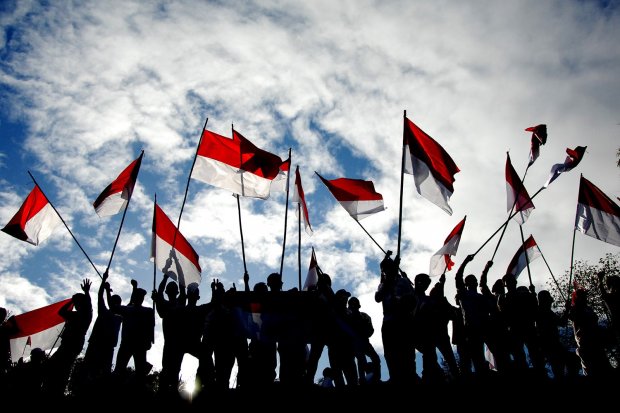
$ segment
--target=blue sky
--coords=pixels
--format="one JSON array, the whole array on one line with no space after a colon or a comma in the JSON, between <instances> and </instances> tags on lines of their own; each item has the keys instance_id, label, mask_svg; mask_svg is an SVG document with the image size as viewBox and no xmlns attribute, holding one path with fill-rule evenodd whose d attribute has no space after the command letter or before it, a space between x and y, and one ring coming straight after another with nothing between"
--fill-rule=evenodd
<instances>
[{"instance_id":1,"label":"blue sky","mask_svg":"<svg viewBox=\"0 0 620 413\"><path fill-rule=\"evenodd\" d=\"M464 214L468 217L455 263L476 250L506 218L505 160L507 150L520 176L527 165L530 135L523 129L544 122L550 137L524 181L531 195L543 185L553 164L564 161L566 147L589 146L578 169L561 176L534 200L536 208L524 226L525 237L532 233L555 275L568 270L580 172L614 199L620 192L616 154L619 144L620 13L616 2L539 1L381 1L143 2L139 1L71 2L5 1L0 6L0 221L7 223L33 187L27 171L31 171L98 267L105 269L121 216L99 219L90 205L107 184L144 149L145 156L111 271L111 286L127 300L132 277L150 289L153 269L149 259L153 195L175 223L178 216L191 164L204 120L209 117L208 129L229 137L231 124L256 145L284 157L292 147L293 168L299 164L315 235L311 238L302 232L302 272L305 277L313 244L322 270L332 275L335 289L346 288L361 299L362 309L373 316L376 332L371 341L380 350L381 307L373 301L382 253L321 184L314 171L328 179L343 177L373 180L388 209L361 222L385 249L396 250L403 112L449 152L461 170L456 176L451 217L415 192L412 176L405 175L401 266L411 275L428 271L430 258ZM98 278L67 232L62 226L38 248L0 233L0 304L16 314L71 296L85 277ZM192 179L180 229L199 252L203 274L202 303L210 298L208 283L214 277L240 286L243 272L236 202L230 193ZM265 280L267 274L280 268L285 200L283 194L265 201L241 199L247 265L252 283ZM297 224L291 204L284 269L284 288L297 286ZM490 279L499 278L521 242L517 225L512 221L496 256ZM577 233L574 257L592 262L618 248ZM534 282L541 290L551 277L540 259L531 265ZM496 247L492 240L468 267L478 274ZM148 359L159 368L162 335ZM449 273L447 296L453 297L453 275Z\"/></svg>"}]
</instances>

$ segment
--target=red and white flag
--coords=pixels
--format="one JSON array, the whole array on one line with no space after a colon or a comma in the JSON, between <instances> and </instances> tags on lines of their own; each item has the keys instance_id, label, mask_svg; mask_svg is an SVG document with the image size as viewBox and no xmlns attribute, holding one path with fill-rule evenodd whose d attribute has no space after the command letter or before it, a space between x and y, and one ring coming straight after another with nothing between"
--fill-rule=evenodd
<instances>
[{"instance_id":1,"label":"red and white flag","mask_svg":"<svg viewBox=\"0 0 620 413\"><path fill-rule=\"evenodd\" d=\"M446 272L451 270L454 264L450 256L456 255L466 220L466 216L453 229L445 240L443 247L439 250L431 257L429 273L429 277L438 276Z\"/></svg>"},{"instance_id":2,"label":"red and white flag","mask_svg":"<svg viewBox=\"0 0 620 413\"><path fill-rule=\"evenodd\" d=\"M505 168L505 172L507 195L507 212L512 214L513 208L516 213L513 218L521 225L527 220L530 214L535 207L528 193L521 180L514 169L511 163L509 154L507 154L507 159Z\"/></svg>"},{"instance_id":3,"label":"red and white flag","mask_svg":"<svg viewBox=\"0 0 620 413\"><path fill-rule=\"evenodd\" d=\"M34 187L18 211L2 230L2 231L14 237L32 244L37 245L51 235L54 229L61 221L61 219L37 184Z\"/></svg>"},{"instance_id":4,"label":"red and white flag","mask_svg":"<svg viewBox=\"0 0 620 413\"><path fill-rule=\"evenodd\" d=\"M404 173L413 174L416 188L419 194L451 215L452 210L448 203L453 191L454 175L460 171L456 164L443 147L411 121L405 117L404 122L403 144L409 156L405 156Z\"/></svg>"},{"instance_id":5,"label":"red and white flag","mask_svg":"<svg viewBox=\"0 0 620 413\"><path fill-rule=\"evenodd\" d=\"M385 209L382 195L375 191L373 182L356 179L342 178L327 180L315 171L315 172L336 199L353 218L358 221L364 218L384 210Z\"/></svg>"},{"instance_id":6,"label":"red and white flag","mask_svg":"<svg viewBox=\"0 0 620 413\"><path fill-rule=\"evenodd\" d=\"M21 356L28 357L32 348L39 348L43 350L49 350L56 344L59 336L64 326L65 319L58 314L59 310L65 305L71 301L71 299L68 299L25 313L11 317L7 322L13 332L9 336L10 342L11 360L16 363Z\"/></svg>"},{"instance_id":7,"label":"red and white flag","mask_svg":"<svg viewBox=\"0 0 620 413\"><path fill-rule=\"evenodd\" d=\"M597 187L582 176L580 182L577 211L576 216L575 229L587 235L613 245L620 246L620 207Z\"/></svg>"},{"instance_id":8,"label":"red and white flag","mask_svg":"<svg viewBox=\"0 0 620 413\"><path fill-rule=\"evenodd\" d=\"M311 258L308 271L303 287L303 291L307 291L311 289L317 285L318 281L318 265L316 257L314 248L312 248Z\"/></svg>"},{"instance_id":9,"label":"red and white flag","mask_svg":"<svg viewBox=\"0 0 620 413\"><path fill-rule=\"evenodd\" d=\"M155 259L155 263L157 268L163 271L166 266L168 258L172 258L172 264L170 269L174 274L179 285L186 287L193 283L200 284L201 280L201 268L199 262L199 256L190 244L158 205L155 203L155 210L153 219L152 234L151 257Z\"/></svg>"},{"instance_id":10,"label":"red and white flag","mask_svg":"<svg viewBox=\"0 0 620 413\"><path fill-rule=\"evenodd\" d=\"M305 230L308 235L311 236L313 235L313 230L309 221L309 217L304 191L302 185L301 177L299 171L299 167L297 166L295 174L295 183L293 196L292 201L293 202L299 203L303 218Z\"/></svg>"},{"instance_id":11,"label":"red and white flag","mask_svg":"<svg viewBox=\"0 0 620 413\"><path fill-rule=\"evenodd\" d=\"M131 197L137 178L144 152L143 150L139 157L129 164L112 183L108 185L93 203L96 213L101 217L114 215L122 211L127 205Z\"/></svg>"},{"instance_id":12,"label":"red and white flag","mask_svg":"<svg viewBox=\"0 0 620 413\"><path fill-rule=\"evenodd\" d=\"M523 269L527 267L529 261L530 264L534 260L542 255L541 252L532 235L530 235L525 241L525 242L517 251L510 262L506 271L507 274L513 274L516 280Z\"/></svg>"},{"instance_id":13,"label":"red and white flag","mask_svg":"<svg viewBox=\"0 0 620 413\"><path fill-rule=\"evenodd\" d=\"M545 144L547 140L547 126L544 124L539 124L539 125L527 128L524 130L527 131L532 132L531 141L531 147L528 166L531 166L539 156L540 152L540 146Z\"/></svg>"},{"instance_id":14,"label":"red and white flag","mask_svg":"<svg viewBox=\"0 0 620 413\"><path fill-rule=\"evenodd\" d=\"M574 149L566 148L567 156L563 164L556 164L552 166L549 177L543 186L546 189L552 181L553 182L561 173L569 171L576 167L579 164L583 157L588 146L578 146Z\"/></svg>"},{"instance_id":15,"label":"red and white flag","mask_svg":"<svg viewBox=\"0 0 620 413\"><path fill-rule=\"evenodd\" d=\"M191 177L217 187L229 190L242 196L266 199L270 196L272 182L276 181L274 190L280 189L282 179L289 173L290 160L283 161L278 156L258 148L239 133L233 130L233 136L232 140L204 129L200 144L197 152L196 161Z\"/></svg>"}]
</instances>

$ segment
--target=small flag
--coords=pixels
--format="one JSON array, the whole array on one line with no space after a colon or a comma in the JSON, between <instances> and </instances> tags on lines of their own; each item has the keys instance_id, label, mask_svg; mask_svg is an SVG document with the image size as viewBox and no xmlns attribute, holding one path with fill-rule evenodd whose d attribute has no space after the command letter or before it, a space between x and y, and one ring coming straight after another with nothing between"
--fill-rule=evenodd
<instances>
[{"instance_id":1,"label":"small flag","mask_svg":"<svg viewBox=\"0 0 620 413\"><path fill-rule=\"evenodd\" d=\"M453 229L445 240L443 247L439 250L431 257L429 273L429 277L438 276L446 272L451 270L454 264L451 259L451 256L456 255L466 220L465 216Z\"/></svg>"},{"instance_id":2,"label":"small flag","mask_svg":"<svg viewBox=\"0 0 620 413\"><path fill-rule=\"evenodd\" d=\"M310 261L309 268L303 288L303 291L307 291L312 288L317 286L318 280L318 271L317 269L318 265L316 257L314 248L312 247L311 259Z\"/></svg>"},{"instance_id":3,"label":"small flag","mask_svg":"<svg viewBox=\"0 0 620 413\"><path fill-rule=\"evenodd\" d=\"M553 165L550 172L550 176L543 186L546 189L552 181L553 182L561 173L569 171L576 167L581 161L585 153L586 147L578 146L574 149L566 148L567 156L563 164L557 164Z\"/></svg>"},{"instance_id":4,"label":"small flag","mask_svg":"<svg viewBox=\"0 0 620 413\"><path fill-rule=\"evenodd\" d=\"M293 196L292 201L300 204L301 209L306 233L310 236L314 235L313 234L313 230L309 220L308 208L306 203L304 191L302 185L301 177L299 171L299 167L297 166L295 174L295 183Z\"/></svg>"},{"instance_id":5,"label":"small flag","mask_svg":"<svg viewBox=\"0 0 620 413\"><path fill-rule=\"evenodd\" d=\"M521 180L512 166L509 154L507 154L507 158L505 172L507 195L507 212L512 213L513 209L519 213L514 215L514 219L521 225L527 220L532 211L535 207L528 193Z\"/></svg>"},{"instance_id":6,"label":"small flag","mask_svg":"<svg viewBox=\"0 0 620 413\"><path fill-rule=\"evenodd\" d=\"M335 198L352 217L358 221L364 218L384 210L385 209L382 195L375 191L373 182L356 179L345 178L341 178L330 180L325 179L315 171L321 180L327 187Z\"/></svg>"},{"instance_id":7,"label":"small flag","mask_svg":"<svg viewBox=\"0 0 620 413\"><path fill-rule=\"evenodd\" d=\"M523 269L527 267L528 262L530 263L534 260L542 255L539 248L532 235L530 235L516 252L509 264L506 273L514 275L515 279L517 279Z\"/></svg>"},{"instance_id":8,"label":"small flag","mask_svg":"<svg viewBox=\"0 0 620 413\"><path fill-rule=\"evenodd\" d=\"M127 205L131 197L137 178L144 152L143 150L139 157L129 164L113 182L109 184L97 198L93 204L97 214L101 217L114 215L122 211Z\"/></svg>"},{"instance_id":9,"label":"small flag","mask_svg":"<svg viewBox=\"0 0 620 413\"><path fill-rule=\"evenodd\" d=\"M547 127L544 123L536 126L530 127L524 130L527 131L532 132L531 141L531 147L528 166L531 166L539 156L540 150L540 146L545 144L547 140Z\"/></svg>"}]
</instances>

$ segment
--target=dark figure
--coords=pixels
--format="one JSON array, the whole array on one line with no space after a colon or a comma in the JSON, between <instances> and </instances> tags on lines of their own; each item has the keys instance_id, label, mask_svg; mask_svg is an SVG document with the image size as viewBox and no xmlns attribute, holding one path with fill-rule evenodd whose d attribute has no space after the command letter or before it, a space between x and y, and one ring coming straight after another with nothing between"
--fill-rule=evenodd
<instances>
[{"instance_id":1,"label":"dark figure","mask_svg":"<svg viewBox=\"0 0 620 413\"><path fill-rule=\"evenodd\" d=\"M21 357L16 365L11 376L12 380L10 389L12 397L22 397L35 398L29 400L34 400L42 395L42 389L45 371L45 365L47 358L45 351L37 347L31 350L29 361L25 361Z\"/></svg>"},{"instance_id":2,"label":"dark figure","mask_svg":"<svg viewBox=\"0 0 620 413\"><path fill-rule=\"evenodd\" d=\"M422 354L423 367L422 376L422 380L427 383L437 383L444 380L444 375L438 363L436 348L436 339L437 327L441 321L438 312L438 308L435 301L426 295L426 291L430 285L431 281L429 275L424 273L415 275L414 282L415 305L414 310L414 336L416 347Z\"/></svg>"},{"instance_id":3,"label":"dark figure","mask_svg":"<svg viewBox=\"0 0 620 413\"><path fill-rule=\"evenodd\" d=\"M614 332L614 338L616 341L616 346L620 346L620 277L613 275L609 275L605 276L605 272L602 271L597 274L600 293L605 305L611 324L612 331Z\"/></svg>"},{"instance_id":4,"label":"dark figure","mask_svg":"<svg viewBox=\"0 0 620 413\"><path fill-rule=\"evenodd\" d=\"M52 355L47 364L46 372L43 387L45 393L54 397L62 397L69 380L73 366L84 345L86 334L92 320L93 312L90 294L91 281L85 278L81 286L83 293L78 293L74 294L71 301L66 304L60 309L58 314L65 320L65 324L60 336L61 342L59 347L56 352ZM71 311L72 307L75 311Z\"/></svg>"},{"instance_id":5,"label":"dark figure","mask_svg":"<svg viewBox=\"0 0 620 413\"><path fill-rule=\"evenodd\" d=\"M558 329L564 322L563 318L555 313L552 309L554 300L548 290L541 290L538 294L538 311L536 320L536 324L542 355L549 363L551 367L554 379L560 379L566 376L565 369L568 355L567 350L561 343L560 337Z\"/></svg>"},{"instance_id":6,"label":"dark figure","mask_svg":"<svg viewBox=\"0 0 620 413\"><path fill-rule=\"evenodd\" d=\"M452 378L457 378L460 374L449 336L448 329L448 325L451 320L454 323L455 318L461 315L458 313L460 309L452 305L447 299L444 294L444 289L446 277L442 274L438 282L434 285L429 294L429 297L432 301L435 309L435 320L431 326L432 334L435 346L440 352L449 369Z\"/></svg>"},{"instance_id":7,"label":"dark figure","mask_svg":"<svg viewBox=\"0 0 620 413\"><path fill-rule=\"evenodd\" d=\"M347 301L351 294L343 289L339 289L334 296L333 307L334 327L328 340L328 355L330 366L333 372L335 385L340 388L344 386L343 375L347 386L356 386L358 383L358 376L355 362L354 339L356 338L349 319L349 313L347 309Z\"/></svg>"},{"instance_id":8,"label":"dark figure","mask_svg":"<svg viewBox=\"0 0 620 413\"><path fill-rule=\"evenodd\" d=\"M310 352L306 366L306 374L305 372L306 383L313 383L314 379L323 350L328 343L333 334L333 330L336 328L333 313L333 303L335 299L335 295L332 286L330 275L323 272L317 266L318 280L316 286L311 292L317 295L317 308L315 316L315 328L312 336L310 340Z\"/></svg>"},{"instance_id":9,"label":"dark figure","mask_svg":"<svg viewBox=\"0 0 620 413\"><path fill-rule=\"evenodd\" d=\"M119 311L121 304L121 297L118 295L111 295L112 289L107 281L109 274L106 270L103 275L100 287L98 291L97 311L97 316L89 340L84 359L84 366L86 370L87 379L96 379L111 375L114 351L117 344L122 321ZM109 309L106 305L104 297L104 290L107 294L107 298Z\"/></svg>"},{"instance_id":10,"label":"dark figure","mask_svg":"<svg viewBox=\"0 0 620 413\"><path fill-rule=\"evenodd\" d=\"M349 321L352 329L355 335L354 344L354 350L356 359L360 384L369 384L379 382L381 378L381 363L380 358L369 339L374 333L374 329L371 317L366 313L360 311L361 306L358 297L350 297L347 304L349 312ZM366 383L367 372L373 381ZM367 357L371 360L368 362Z\"/></svg>"},{"instance_id":11,"label":"dark figure","mask_svg":"<svg viewBox=\"0 0 620 413\"><path fill-rule=\"evenodd\" d=\"M270 335L267 328L265 329L263 325L263 318L256 320L256 335L251 337L248 348L248 372L247 377L250 388L261 388L268 387L273 384L276 377L277 359L276 353L277 351L277 345L274 337ZM258 296L264 296L269 291L265 282L259 282L254 285L253 290Z\"/></svg>"}]
</instances>

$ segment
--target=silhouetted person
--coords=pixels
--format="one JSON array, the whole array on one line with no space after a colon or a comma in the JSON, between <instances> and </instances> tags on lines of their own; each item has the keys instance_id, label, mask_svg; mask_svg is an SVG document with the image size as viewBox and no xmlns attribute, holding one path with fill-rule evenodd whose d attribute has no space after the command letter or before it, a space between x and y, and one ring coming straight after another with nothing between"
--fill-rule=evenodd
<instances>
[{"instance_id":1,"label":"silhouetted person","mask_svg":"<svg viewBox=\"0 0 620 413\"><path fill-rule=\"evenodd\" d=\"M358 297L350 297L347 304L350 314L349 321L352 329L355 334L354 348L357 365L360 384L366 384L366 380L367 372L372 373L372 382L376 382L380 381L381 375L381 363L380 358L369 339L374 333L374 329L371 318L367 313L360 311L361 306ZM371 360L369 364L367 357Z\"/></svg>"},{"instance_id":2,"label":"silhouetted person","mask_svg":"<svg viewBox=\"0 0 620 413\"><path fill-rule=\"evenodd\" d=\"M59 397L63 396L75 361L82 350L85 340L85 336L92 320L93 312L90 294L91 283L89 279L84 279L81 285L82 293L78 293L74 294L70 302L61 307L58 313L65 321L64 328L60 335L61 339L60 345L56 352L51 356L47 365L43 388L46 393L54 397Z\"/></svg>"},{"instance_id":3,"label":"silhouetted person","mask_svg":"<svg viewBox=\"0 0 620 413\"><path fill-rule=\"evenodd\" d=\"M605 272L602 271L597 274L599 289L610 319L612 331L614 332L614 337L617 346L620 345L620 277L613 275L609 275L605 276Z\"/></svg>"},{"instance_id":4,"label":"silhouetted person","mask_svg":"<svg viewBox=\"0 0 620 413\"><path fill-rule=\"evenodd\" d=\"M316 286L312 291L312 294L316 294L316 299L317 305L314 317L314 327L312 336L310 340L310 352L306 366L306 383L313 383L321 356L324 349L333 335L333 331L336 327L333 312L333 303L335 298L335 294L332 288L331 277L317 267L318 278Z\"/></svg>"},{"instance_id":5,"label":"silhouetted person","mask_svg":"<svg viewBox=\"0 0 620 413\"><path fill-rule=\"evenodd\" d=\"M325 388L335 388L333 371L331 367L326 367L323 369L322 376L318 383L320 387Z\"/></svg>"},{"instance_id":6,"label":"silhouetted person","mask_svg":"<svg viewBox=\"0 0 620 413\"><path fill-rule=\"evenodd\" d=\"M10 336L14 329L11 322L9 321L8 312L5 307L0 307L0 385L2 385L11 365Z\"/></svg>"},{"instance_id":7,"label":"silhouetted person","mask_svg":"<svg viewBox=\"0 0 620 413\"><path fill-rule=\"evenodd\" d=\"M335 292L333 304L334 328L331 335L328 339L328 356L330 365L334 375L334 380L336 387L340 387L344 386L343 375L347 386L354 386L358 384L358 375L355 362L354 342L355 334L351 326L349 319L349 313L347 309L347 301L351 294L343 288Z\"/></svg>"},{"instance_id":8,"label":"silhouetted person","mask_svg":"<svg viewBox=\"0 0 620 413\"><path fill-rule=\"evenodd\" d=\"M433 305L435 309L435 320L431 326L434 344L441 354L448 367L453 378L457 378L460 374L448 332L448 326L449 322L454 320L457 316L462 317L459 313L460 309L450 304L444 294L444 289L446 277L442 274L438 282L434 285L429 294L429 298L433 301Z\"/></svg>"},{"instance_id":9,"label":"silhouetted person","mask_svg":"<svg viewBox=\"0 0 620 413\"><path fill-rule=\"evenodd\" d=\"M31 350L29 361L25 361L21 357L13 371L12 380L13 382L11 387L12 397L18 397L31 398L28 400L37 400L36 398L41 396L45 370L45 365L47 358L45 351L40 348L36 347Z\"/></svg>"},{"instance_id":10,"label":"silhouetted person","mask_svg":"<svg viewBox=\"0 0 620 413\"><path fill-rule=\"evenodd\" d=\"M106 376L111 374L114 352L115 348L117 344L122 321L119 311L121 304L121 297L118 295L111 295L111 288L107 281L109 274L105 271L98 291L97 312L97 316L88 343L84 359L84 366L88 379L94 379ZM104 292L107 293L107 299L109 307L105 304Z\"/></svg>"},{"instance_id":11,"label":"silhouetted person","mask_svg":"<svg viewBox=\"0 0 620 413\"><path fill-rule=\"evenodd\" d=\"M554 378L560 379L566 376L565 370L567 359L567 350L561 343L558 329L563 322L562 317L556 314L552 309L553 299L548 290L541 290L538 294L538 310L536 324L542 354L550 364Z\"/></svg>"},{"instance_id":12,"label":"silhouetted person","mask_svg":"<svg viewBox=\"0 0 620 413\"><path fill-rule=\"evenodd\" d=\"M424 273L415 275L414 282L415 305L414 310L414 338L417 348L422 354L423 367L422 376L423 381L430 383L436 383L444 379L443 371L439 367L436 348L437 325L441 322L436 301L429 297L426 292L431 283L429 275Z\"/></svg>"}]
</instances>

